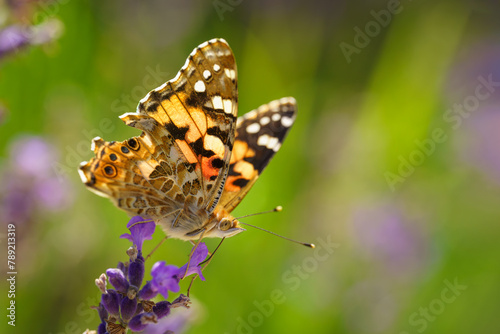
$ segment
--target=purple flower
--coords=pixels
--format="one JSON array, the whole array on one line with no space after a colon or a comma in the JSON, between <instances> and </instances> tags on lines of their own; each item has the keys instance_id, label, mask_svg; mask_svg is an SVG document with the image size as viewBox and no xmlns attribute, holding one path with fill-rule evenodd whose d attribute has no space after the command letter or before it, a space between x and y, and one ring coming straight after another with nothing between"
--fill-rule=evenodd
<instances>
[{"instance_id":1,"label":"purple flower","mask_svg":"<svg viewBox=\"0 0 500 334\"><path fill-rule=\"evenodd\" d=\"M58 155L54 147L41 137L33 136L24 136L14 140L10 146L10 155L12 159L13 166L15 166L17 171L21 172L25 175L41 178L52 176L53 172L52 163L58 159Z\"/></svg>"},{"instance_id":2,"label":"purple flower","mask_svg":"<svg viewBox=\"0 0 500 334\"><path fill-rule=\"evenodd\" d=\"M129 256L129 261L125 263L119 261L118 268L111 268L106 271L107 276L103 274L96 281L96 285L102 293L100 306L96 309L101 310L101 322L98 328L99 333L104 333L106 328L116 326L122 329L129 329L134 332L177 328L175 323L167 322L165 326L155 326L159 319L168 318L172 309L181 307L189 308L190 298L182 294L172 302L166 301L153 302L151 299L161 294L167 299L169 292L180 292L179 282L185 276L197 274L204 279L201 275L200 263L204 261L208 254L208 248L204 243L200 243L192 252L189 263L180 268L174 265L167 265L165 261L160 261L154 264L151 270L152 279L141 288L144 276L145 260L138 248L142 248L143 242L151 238L156 226L154 222L144 222L144 218L136 216L132 218L127 225L131 233L122 235L121 238L126 238L135 244L127 252ZM115 289L106 289L107 280Z\"/></svg>"},{"instance_id":3,"label":"purple flower","mask_svg":"<svg viewBox=\"0 0 500 334\"><path fill-rule=\"evenodd\" d=\"M192 274L198 274L202 280L206 280L202 275L201 268L199 264L204 261L208 254L208 249L205 243L200 243L196 248L189 262L180 268L173 265L166 265L165 261L156 262L151 271L153 279L145 285L145 287L139 292L140 296L155 296L158 292L168 299L168 291L177 292L180 290L179 283L181 279Z\"/></svg>"},{"instance_id":4,"label":"purple flower","mask_svg":"<svg viewBox=\"0 0 500 334\"><path fill-rule=\"evenodd\" d=\"M366 257L379 263L394 275L406 276L410 276L420 271L425 261L427 253L425 251L423 236L419 231L416 224L412 224L400 209L392 204L379 203L357 208L354 213L353 218L353 223L354 235L357 240L359 249Z\"/></svg>"},{"instance_id":5,"label":"purple flower","mask_svg":"<svg viewBox=\"0 0 500 334\"><path fill-rule=\"evenodd\" d=\"M0 31L0 58L7 54L16 50L30 43L30 37L27 31L19 26L14 25L6 28Z\"/></svg>"},{"instance_id":6,"label":"purple flower","mask_svg":"<svg viewBox=\"0 0 500 334\"><path fill-rule=\"evenodd\" d=\"M107 274L109 278L109 282L114 286L116 290L122 293L127 293L128 287L129 289L129 284L125 277L123 273L120 269L113 268L106 270L106 274Z\"/></svg>"},{"instance_id":7,"label":"purple flower","mask_svg":"<svg viewBox=\"0 0 500 334\"><path fill-rule=\"evenodd\" d=\"M151 284L150 286L153 291L156 291L161 294L166 298L168 298L168 291L177 292L180 290L179 284L180 278L178 277L179 271L179 267L172 265L166 265L165 261L160 261L155 263L152 269L151 274L153 278L150 282Z\"/></svg>"},{"instance_id":8,"label":"purple flower","mask_svg":"<svg viewBox=\"0 0 500 334\"><path fill-rule=\"evenodd\" d=\"M0 31L0 58L21 48L30 45L44 44L60 37L63 29L63 23L57 19L50 19L36 26L26 25L28 26L14 25L10 26Z\"/></svg>"},{"instance_id":9,"label":"purple flower","mask_svg":"<svg viewBox=\"0 0 500 334\"><path fill-rule=\"evenodd\" d=\"M201 280L205 280L202 274L199 264L203 262L206 258L208 254L208 249L205 243L201 242L196 248L192 256L190 261L185 265L179 269L179 278L181 279L185 277L195 273L199 275ZM186 273L187 266L189 267Z\"/></svg>"},{"instance_id":10,"label":"purple flower","mask_svg":"<svg viewBox=\"0 0 500 334\"><path fill-rule=\"evenodd\" d=\"M120 306L121 316L122 320L127 321L129 321L134 315L137 309L137 299L135 298L131 299L127 297L126 297L122 299Z\"/></svg>"},{"instance_id":11,"label":"purple flower","mask_svg":"<svg viewBox=\"0 0 500 334\"><path fill-rule=\"evenodd\" d=\"M120 300L121 298L119 294L114 290L110 289L104 294L102 294L101 299L101 304L106 311L110 314L114 316L120 315L119 314Z\"/></svg>"},{"instance_id":12,"label":"purple flower","mask_svg":"<svg viewBox=\"0 0 500 334\"><path fill-rule=\"evenodd\" d=\"M148 325L143 331L142 334L153 334L176 333L182 333L193 319L197 318L198 312L195 307L192 307L188 309L182 309L176 308L167 316L160 319L159 316L157 323Z\"/></svg>"},{"instance_id":13,"label":"purple flower","mask_svg":"<svg viewBox=\"0 0 500 334\"><path fill-rule=\"evenodd\" d=\"M128 269L128 277L131 285L132 285L138 288L142 285L142 280L143 282L145 268L144 267L144 259L142 256L138 256L135 260L136 261L131 262Z\"/></svg>"},{"instance_id":14,"label":"purple flower","mask_svg":"<svg viewBox=\"0 0 500 334\"><path fill-rule=\"evenodd\" d=\"M150 312L148 313L142 313L137 315L133 318L131 320L128 324L130 329L135 332L138 332L144 330L148 325L149 324L156 323L157 321L157 317L154 313Z\"/></svg>"},{"instance_id":15,"label":"purple flower","mask_svg":"<svg viewBox=\"0 0 500 334\"><path fill-rule=\"evenodd\" d=\"M461 130L462 136L455 136L454 145L462 162L478 171L484 176L486 181L489 181L499 187L500 183L500 151L498 147L498 143L500 139L500 134L498 130L500 126L500 103L482 106L478 111L465 122Z\"/></svg>"},{"instance_id":16,"label":"purple flower","mask_svg":"<svg viewBox=\"0 0 500 334\"><path fill-rule=\"evenodd\" d=\"M166 316L170 313L170 307L171 303L167 301L163 301L156 303L156 304L153 308L153 312L157 315L158 319L162 318Z\"/></svg>"},{"instance_id":17,"label":"purple flower","mask_svg":"<svg viewBox=\"0 0 500 334\"><path fill-rule=\"evenodd\" d=\"M134 216L127 225L131 233L129 234L124 234L119 237L124 238L129 240L135 245L136 245L138 250L142 252L142 245L145 240L151 240L153 234L155 230L156 225L153 221L149 220L149 221L139 216Z\"/></svg>"},{"instance_id":18,"label":"purple flower","mask_svg":"<svg viewBox=\"0 0 500 334\"><path fill-rule=\"evenodd\" d=\"M59 211L69 206L73 198L69 181L62 175L58 175L53 165L58 159L58 153L54 146L41 137L33 136L23 136L11 142L9 146L9 156L6 160L0 174L0 183L2 187L0 194L0 221L13 221L25 223L31 221L36 216L37 221L41 220L40 212L53 211Z\"/></svg>"}]
</instances>

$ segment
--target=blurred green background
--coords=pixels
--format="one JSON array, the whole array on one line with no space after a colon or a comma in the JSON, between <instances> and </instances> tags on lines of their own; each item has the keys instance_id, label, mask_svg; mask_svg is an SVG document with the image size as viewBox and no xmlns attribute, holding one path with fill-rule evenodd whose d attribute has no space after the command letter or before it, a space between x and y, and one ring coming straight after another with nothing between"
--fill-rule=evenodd
<instances>
[{"instance_id":1,"label":"blurred green background","mask_svg":"<svg viewBox=\"0 0 500 334\"><path fill-rule=\"evenodd\" d=\"M186 333L500 333L499 247L500 187L500 4L495 1L253 1L231 0L201 1L14 1L0 1L2 30L17 24L31 26L29 42L17 51L0 53L0 123L2 255L6 248L7 223L16 223L17 236L16 328L6 325L7 285L3 279L1 333L82 333L86 328L95 329L100 319L89 307L98 303L99 294L93 279L125 259L129 242L118 238L126 230L127 216L108 201L87 191L76 174L79 162L91 158L90 139L97 135L109 140L123 140L139 132L119 121L118 115L132 110L146 93L174 76L195 46L217 36L229 41L238 62L240 115L271 100L290 95L298 99L299 115L284 145L234 214L238 216L284 206L284 212L248 218L243 220L290 237L318 244L313 251L253 229L225 241L205 273L206 282L196 281L192 290L193 306L186 320ZM185 264L191 245L169 239L146 264L146 271L159 259L178 265ZM144 246L147 253L163 238L161 230ZM214 249L218 241L208 240L209 249ZM6 259L1 260L3 273L7 273Z\"/></svg>"}]
</instances>

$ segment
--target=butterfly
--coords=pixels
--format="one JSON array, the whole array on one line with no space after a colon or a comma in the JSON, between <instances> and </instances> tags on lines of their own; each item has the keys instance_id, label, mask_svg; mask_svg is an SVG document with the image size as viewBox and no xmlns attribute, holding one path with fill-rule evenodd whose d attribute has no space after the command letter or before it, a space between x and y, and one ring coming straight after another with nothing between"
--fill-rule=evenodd
<instances>
[{"instance_id":1,"label":"butterfly","mask_svg":"<svg viewBox=\"0 0 500 334\"><path fill-rule=\"evenodd\" d=\"M296 101L291 96L270 102L238 118L237 70L234 54L224 39L213 39L199 45L188 57L185 64L174 78L148 93L139 103L136 112L119 116L125 124L143 131L140 135L121 142L113 141L107 142L98 137L93 139L91 149L96 155L88 162L82 162L79 169L81 179L88 189L111 200L116 206L132 216L138 216L155 221L169 237L192 241L207 237L231 237L245 230L230 213L243 199L281 145L296 117Z\"/></svg>"}]
</instances>

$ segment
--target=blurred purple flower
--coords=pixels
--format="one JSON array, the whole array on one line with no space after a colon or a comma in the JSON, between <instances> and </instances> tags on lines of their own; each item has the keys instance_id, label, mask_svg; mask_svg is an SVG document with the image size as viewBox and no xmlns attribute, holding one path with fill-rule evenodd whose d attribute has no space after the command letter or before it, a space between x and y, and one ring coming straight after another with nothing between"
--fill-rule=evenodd
<instances>
[{"instance_id":1,"label":"blurred purple flower","mask_svg":"<svg viewBox=\"0 0 500 334\"><path fill-rule=\"evenodd\" d=\"M463 128L462 135L456 137L454 141L456 149L461 160L466 164L480 171L490 180L500 186L500 151L498 144L500 141L500 104L484 107L465 122Z\"/></svg>"},{"instance_id":2,"label":"blurred purple flower","mask_svg":"<svg viewBox=\"0 0 500 334\"><path fill-rule=\"evenodd\" d=\"M149 325L142 331L142 334L158 334L173 333L180 334L185 330L189 323L191 323L196 316L196 311L192 308L187 309L175 309L169 316L159 319L157 323Z\"/></svg>"},{"instance_id":3,"label":"blurred purple flower","mask_svg":"<svg viewBox=\"0 0 500 334\"><path fill-rule=\"evenodd\" d=\"M401 275L415 274L422 266L426 258L425 245L422 235L417 231L415 225L411 225L399 209L391 205L379 205L359 208L353 212L353 227L355 239L358 241L358 246L365 256L378 262L385 266L391 273Z\"/></svg>"},{"instance_id":4,"label":"blurred purple flower","mask_svg":"<svg viewBox=\"0 0 500 334\"><path fill-rule=\"evenodd\" d=\"M50 176L53 173L52 164L56 160L58 155L56 149L43 138L35 136L24 136L12 142L10 149L10 154L12 161L13 167L24 174L38 178Z\"/></svg>"},{"instance_id":5,"label":"blurred purple flower","mask_svg":"<svg viewBox=\"0 0 500 334\"><path fill-rule=\"evenodd\" d=\"M63 25L60 20L52 18L43 22L40 25L30 26L12 25L0 30L0 58L1 58L10 53L12 53L20 49L29 45L37 45L46 43L58 38L62 35Z\"/></svg>"},{"instance_id":6,"label":"blurred purple flower","mask_svg":"<svg viewBox=\"0 0 500 334\"><path fill-rule=\"evenodd\" d=\"M26 30L20 26L14 25L6 28L0 31L0 58L26 45L30 43L30 36Z\"/></svg>"},{"instance_id":7,"label":"blurred purple flower","mask_svg":"<svg viewBox=\"0 0 500 334\"><path fill-rule=\"evenodd\" d=\"M457 103L462 102L465 97L476 93L475 91L478 84L478 78L482 77L486 79L490 76L494 82L500 82L500 45L495 41L485 40L469 48L453 67L448 78L448 89L449 100L453 103ZM495 103L500 103L500 89L496 88L487 99L488 104ZM481 101L479 108L486 105L485 101Z\"/></svg>"},{"instance_id":8,"label":"blurred purple flower","mask_svg":"<svg viewBox=\"0 0 500 334\"><path fill-rule=\"evenodd\" d=\"M145 240L151 240L153 234L155 230L156 225L154 221L145 219L140 216L135 216L130 219L127 225L131 233L129 234L123 234L119 237L130 240L134 245L136 245L138 250L142 252L142 245Z\"/></svg>"},{"instance_id":9,"label":"blurred purple flower","mask_svg":"<svg viewBox=\"0 0 500 334\"><path fill-rule=\"evenodd\" d=\"M3 163L0 178L2 189L0 193L0 217L2 221L23 223L32 220L34 216L41 212L56 211L63 210L71 204L73 197L69 183L64 177L62 183L52 168L53 162L58 160L57 150L43 138L34 136L25 136L15 140L10 144L9 155ZM41 220L39 215L36 220Z\"/></svg>"},{"instance_id":10,"label":"blurred purple flower","mask_svg":"<svg viewBox=\"0 0 500 334\"><path fill-rule=\"evenodd\" d=\"M463 103L464 99L474 100L477 96L477 88L480 83L478 78L491 79L494 83L491 90L481 89L482 94L488 93L483 99L479 99L476 108L464 116L456 129L454 140L455 147L459 157L464 163L476 169L484 174L486 178L500 185L500 151L497 146L500 139L500 89L497 84L500 80L500 46L496 42L485 40L470 48L466 54L457 62L452 71L448 81L450 101L454 103Z\"/></svg>"}]
</instances>

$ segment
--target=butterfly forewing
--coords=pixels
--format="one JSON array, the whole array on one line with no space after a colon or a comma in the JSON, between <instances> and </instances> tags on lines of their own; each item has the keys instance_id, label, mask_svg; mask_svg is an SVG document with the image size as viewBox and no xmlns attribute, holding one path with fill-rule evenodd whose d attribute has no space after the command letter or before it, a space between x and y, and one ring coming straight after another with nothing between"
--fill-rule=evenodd
<instances>
[{"instance_id":1,"label":"butterfly forewing","mask_svg":"<svg viewBox=\"0 0 500 334\"><path fill-rule=\"evenodd\" d=\"M224 40L212 40L201 45L193 51L176 77L172 80L152 91L140 102L136 113L126 114L121 117L128 125L138 128L148 133L156 145L161 146L167 143L170 150L163 153L170 159L182 160L188 171L185 180L178 174L176 182L180 187L192 187L194 181L205 196L201 205L211 213L217 203L227 174L232 146L232 134L235 130L237 110L237 84L235 60L231 50Z\"/></svg>"},{"instance_id":2,"label":"butterfly forewing","mask_svg":"<svg viewBox=\"0 0 500 334\"><path fill-rule=\"evenodd\" d=\"M219 203L226 211L231 212L241 201L250 189L270 160L279 149L289 130L293 124L296 116L296 102L294 98L289 97L273 101L258 108L246 114L238 119L237 124L236 135L231 158L229 171L223 194Z\"/></svg>"}]
</instances>

